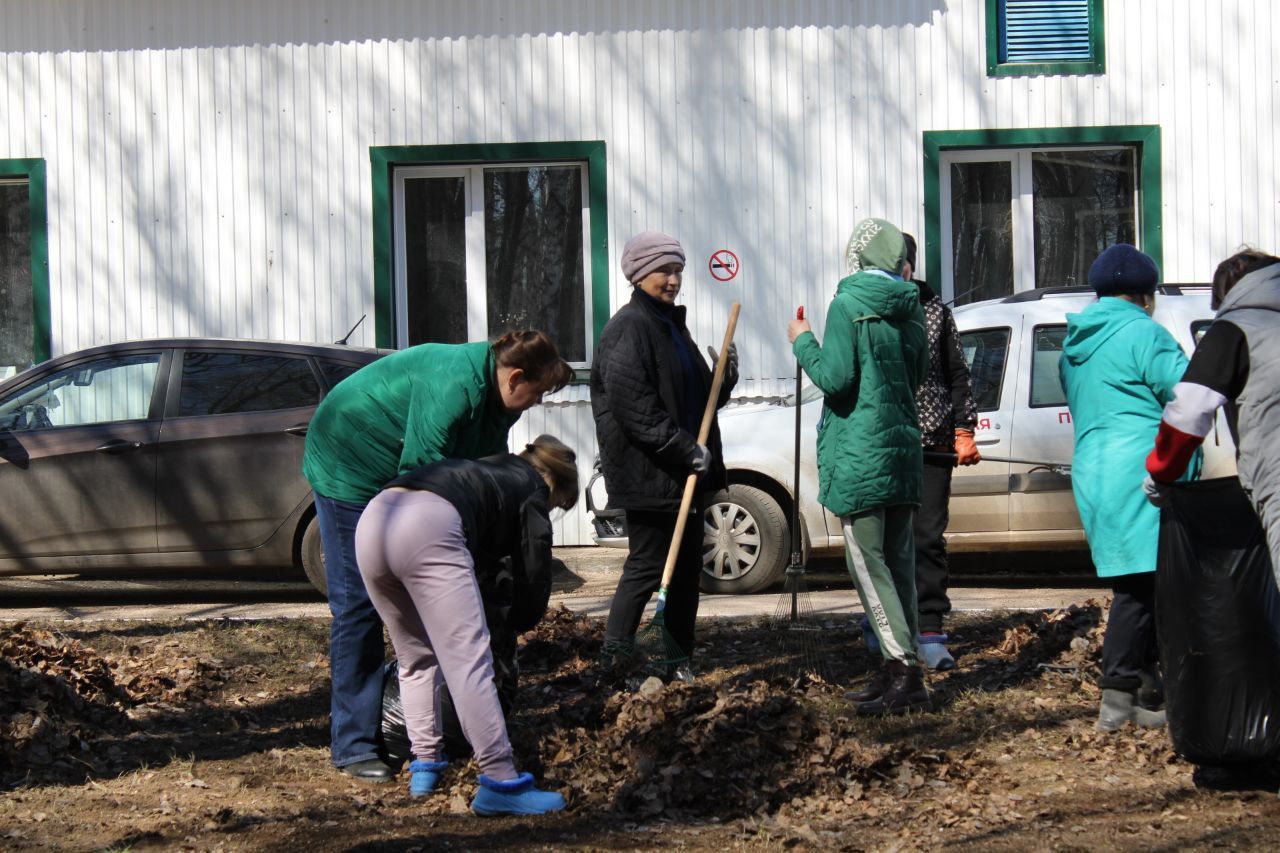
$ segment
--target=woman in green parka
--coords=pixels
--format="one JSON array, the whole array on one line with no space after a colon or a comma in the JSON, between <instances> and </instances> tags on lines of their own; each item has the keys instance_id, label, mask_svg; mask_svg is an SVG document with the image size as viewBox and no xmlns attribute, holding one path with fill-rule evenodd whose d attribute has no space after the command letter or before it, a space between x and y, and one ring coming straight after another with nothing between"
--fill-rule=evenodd
<instances>
[{"instance_id":1,"label":"woman in green parka","mask_svg":"<svg viewBox=\"0 0 1280 853\"><path fill-rule=\"evenodd\" d=\"M921 495L923 457L915 394L930 365L926 329L917 287L901 277L905 262L905 242L899 229L882 219L865 219L856 226L846 248L847 277L840 281L828 314L821 346L805 320L792 320L788 332L798 362L825 397L818 438L819 502L842 519L848 567L863 607L879 641L884 664L867 688L850 694L859 713L889 714L932 707L918 662L916 639L918 633L913 520Z\"/></svg>"},{"instance_id":2,"label":"woman in green parka","mask_svg":"<svg viewBox=\"0 0 1280 853\"><path fill-rule=\"evenodd\" d=\"M1154 586L1160 511L1147 502L1143 489L1146 455L1154 444L1163 408L1173 397L1173 387L1183 376L1188 360L1171 334L1153 318L1159 272L1153 260L1129 244L1118 244L1101 253L1090 269L1089 282L1100 298L1080 313L1067 315L1068 327L1059 369L1074 427L1075 443L1072 466L1073 491L1098 575L1112 580L1113 600L1103 645L1099 685L1103 691L1097 727L1110 732L1129 722L1150 726L1164 725L1163 690L1159 679L1154 611Z\"/></svg>"}]
</instances>

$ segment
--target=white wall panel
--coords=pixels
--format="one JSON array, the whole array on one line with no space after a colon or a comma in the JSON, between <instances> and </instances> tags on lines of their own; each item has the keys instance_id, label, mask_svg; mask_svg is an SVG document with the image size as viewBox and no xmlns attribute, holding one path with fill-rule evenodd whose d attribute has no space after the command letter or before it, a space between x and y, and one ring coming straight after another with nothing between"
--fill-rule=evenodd
<instances>
[{"instance_id":1,"label":"white wall panel","mask_svg":"<svg viewBox=\"0 0 1280 853\"><path fill-rule=\"evenodd\" d=\"M1112 0L1106 4L1107 74L1092 77L986 78L984 4L975 0L909 0L900 4L819 0L626 3L588 0L348 3L343 0L133 0L45 4L0 0L0 158L43 157L47 163L53 352L129 337L182 334L334 340L367 313L352 342L374 343L370 146L604 139L608 147L610 273L627 237L646 227L677 233L689 252L686 294L696 339L718 344L731 301L745 305L738 335L748 395L785 394L795 368L782 330L798 303L821 327L849 229L863 215L885 215L921 237L924 229L921 134L926 130L1158 123L1162 127L1164 271L1168 281L1207 280L1216 262L1243 243L1280 250L1275 130L1280 94L1271 35L1277 16L1268 0ZM720 285L707 274L709 254L720 247L735 251L743 264L738 280ZM562 428L589 435L580 402ZM611 308L628 298L625 282L610 285Z\"/></svg>"}]
</instances>

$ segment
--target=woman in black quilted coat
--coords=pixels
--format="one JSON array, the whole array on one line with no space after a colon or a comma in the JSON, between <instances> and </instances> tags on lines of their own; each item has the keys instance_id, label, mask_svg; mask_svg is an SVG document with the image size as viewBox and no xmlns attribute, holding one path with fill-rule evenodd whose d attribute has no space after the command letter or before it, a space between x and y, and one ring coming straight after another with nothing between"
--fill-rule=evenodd
<instances>
[{"instance_id":1,"label":"woman in black quilted coat","mask_svg":"<svg viewBox=\"0 0 1280 853\"><path fill-rule=\"evenodd\" d=\"M644 608L659 585L688 474L698 473L701 499L693 502L693 516L686 524L666 604L665 625L671 637L687 655L692 655L702 561L703 526L699 521L706 495L727 487L718 427L713 423L706 447L696 441L713 376L685 324L686 307L676 305L686 256L677 239L651 230L633 237L622 250L621 268L634 289L630 300L604 326L591 375L591 395L602 466L611 507L625 510L630 551L613 599L606 626L605 651L609 660L630 656ZM737 380L737 355L731 347L717 407L725 405ZM673 678L691 678L686 667L671 674Z\"/></svg>"}]
</instances>

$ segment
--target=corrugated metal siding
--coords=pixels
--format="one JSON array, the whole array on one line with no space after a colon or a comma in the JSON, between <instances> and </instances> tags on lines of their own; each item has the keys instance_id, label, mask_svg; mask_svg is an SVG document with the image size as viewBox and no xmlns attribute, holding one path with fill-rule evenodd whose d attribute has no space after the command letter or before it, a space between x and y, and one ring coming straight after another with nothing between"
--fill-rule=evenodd
<instances>
[{"instance_id":1,"label":"corrugated metal siding","mask_svg":"<svg viewBox=\"0 0 1280 853\"><path fill-rule=\"evenodd\" d=\"M986 78L983 3L910 0L901 3L805 2L536 2L205 2L33 3L3 0L0 9L0 158L43 157L48 161L50 269L54 353L109 340L173 333L334 341L373 306L369 146L602 139L608 143L610 269L627 237L647 227L679 234L690 255L686 302L698 341L719 344L731 300L745 304L738 335L746 396L776 396L789 390L794 368L783 330L798 303L821 328L846 236L857 219L879 214L923 234L922 131L1156 123L1163 128L1164 273L1169 280L1206 280L1217 261L1243 242L1278 249L1275 134L1280 92L1270 39L1276 16L1267 0L1204 4L1181 0L1128 0L1106 4L1107 74L1087 77ZM738 253L743 272L730 284L715 283L706 271L710 253L723 247ZM547 430L589 436L589 413L557 409ZM351 342L371 345L373 323L366 320ZM620 282L611 289L612 308L628 295Z\"/></svg>"}]
</instances>

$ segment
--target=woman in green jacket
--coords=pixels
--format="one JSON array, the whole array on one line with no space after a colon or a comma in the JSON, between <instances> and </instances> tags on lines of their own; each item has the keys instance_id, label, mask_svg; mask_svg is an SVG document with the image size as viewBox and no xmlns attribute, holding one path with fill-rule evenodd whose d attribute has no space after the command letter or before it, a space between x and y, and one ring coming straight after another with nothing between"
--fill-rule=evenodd
<instances>
[{"instance_id":1,"label":"woman in green jacket","mask_svg":"<svg viewBox=\"0 0 1280 853\"><path fill-rule=\"evenodd\" d=\"M1171 334L1153 319L1159 270L1153 260L1129 244L1117 244L1104 251L1090 267L1089 282L1100 298L1080 313L1069 315L1059 372L1072 418L1075 440L1072 469L1073 491L1098 575L1111 580L1114 595L1103 645L1099 685L1103 691L1097 727L1108 732L1130 721L1149 726L1164 725L1163 693L1157 671L1157 651L1154 615L1154 582L1160 511L1147 502L1143 490L1146 455L1154 444L1164 405L1173 398L1173 387L1181 379L1189 361Z\"/></svg>"},{"instance_id":2,"label":"woman in green jacket","mask_svg":"<svg viewBox=\"0 0 1280 853\"><path fill-rule=\"evenodd\" d=\"M825 397L818 439L819 501L842 520L848 566L863 607L879 641L884 664L868 688L849 694L859 713L896 713L932 707L918 662L913 516L920 499L923 460L915 394L929 367L926 328L916 286L902 279L906 246L900 230L882 219L865 219L856 226L845 253L849 276L841 281L828 312L823 344L819 345L806 320L792 320L788 332L798 362Z\"/></svg>"},{"instance_id":3,"label":"woman in green jacket","mask_svg":"<svg viewBox=\"0 0 1280 853\"><path fill-rule=\"evenodd\" d=\"M308 427L302 470L312 486L324 553L329 604L332 615L330 657L331 685L331 761L344 773L369 782L389 782L394 773L379 751L384 649L382 624L362 582L355 554L355 528L368 501L394 477L442 459L475 459L507 451L507 434L523 412L540 402L543 394L562 388L573 375L550 338L540 331L509 332L494 343L424 344L402 350L368 365L338 384L322 401Z\"/></svg>"}]
</instances>

